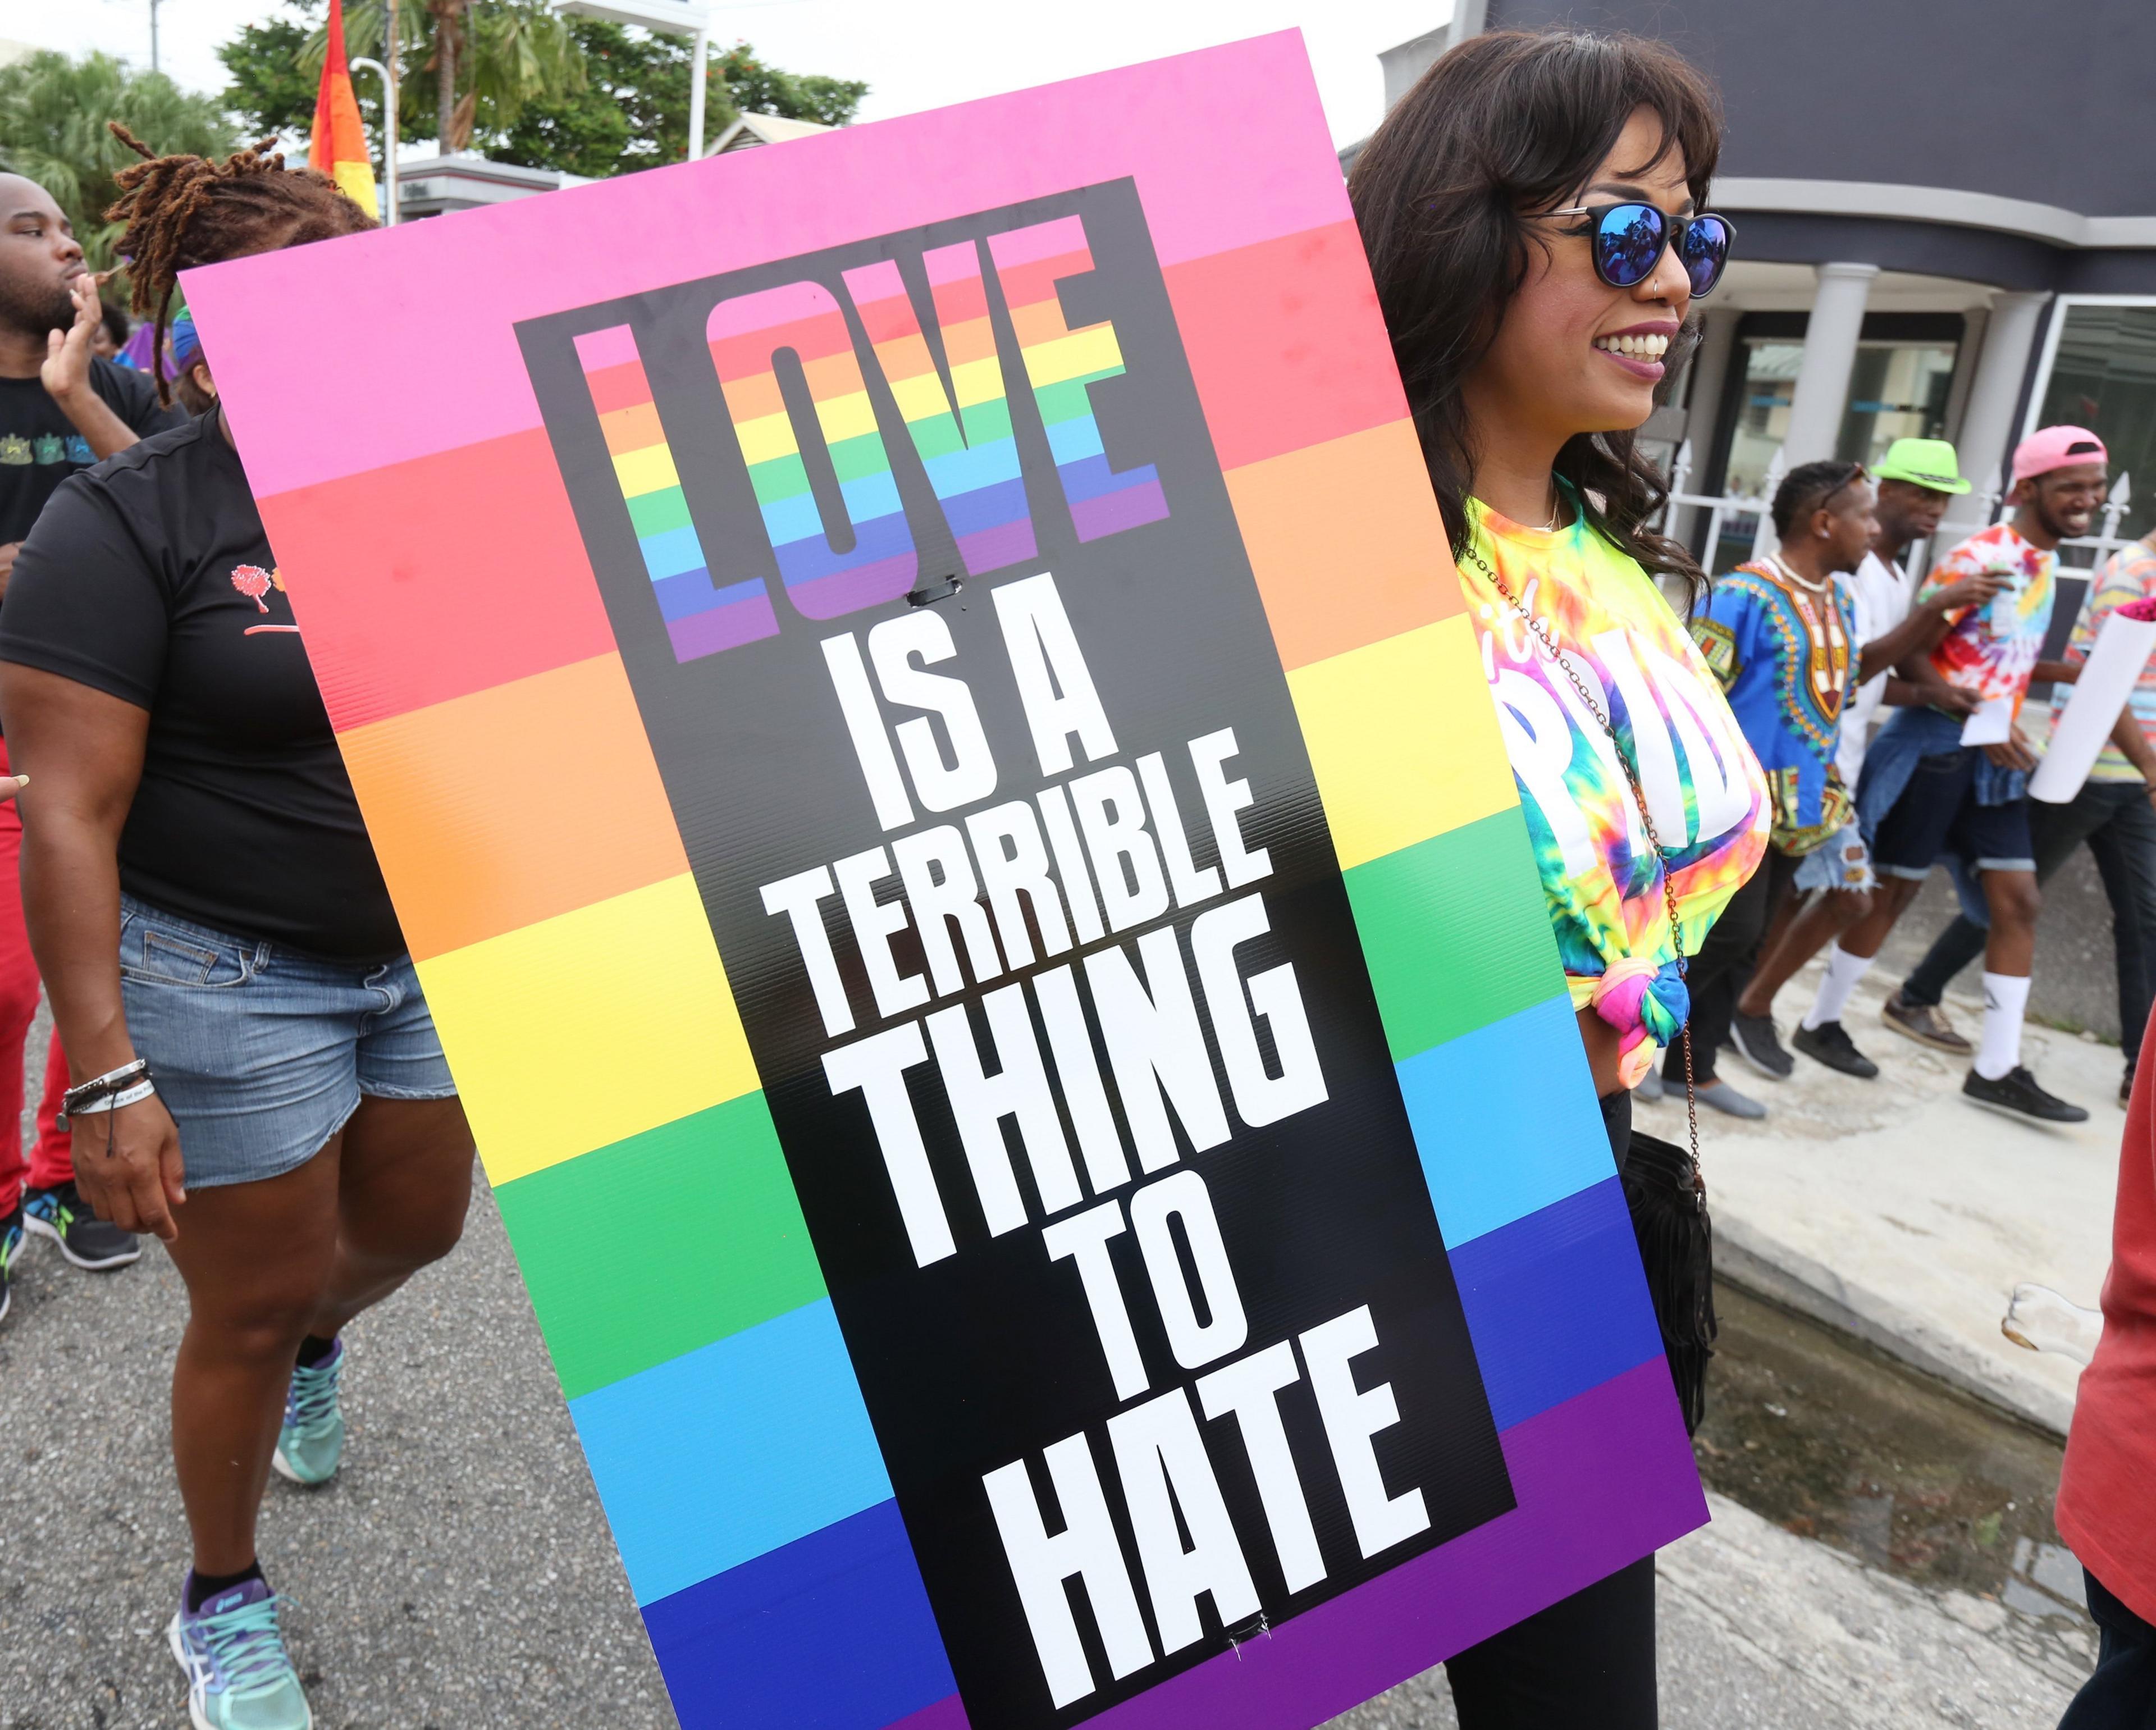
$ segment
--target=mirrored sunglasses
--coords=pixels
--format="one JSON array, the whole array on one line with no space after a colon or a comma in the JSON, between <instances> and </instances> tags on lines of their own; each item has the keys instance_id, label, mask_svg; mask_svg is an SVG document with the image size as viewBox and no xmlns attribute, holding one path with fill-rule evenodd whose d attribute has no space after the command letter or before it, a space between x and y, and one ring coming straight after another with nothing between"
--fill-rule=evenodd
<instances>
[{"instance_id":1,"label":"mirrored sunglasses","mask_svg":"<svg viewBox=\"0 0 2156 1730\"><path fill-rule=\"evenodd\" d=\"M1708 212L1689 218L1671 216L1650 203L1620 203L1560 209L1548 213L1556 217L1578 216L1589 218L1585 228L1571 231L1590 238L1592 262L1599 280L1620 290L1635 287L1654 273L1665 247L1674 246L1694 297L1706 295L1717 285L1727 264L1734 230L1727 218Z\"/></svg>"}]
</instances>

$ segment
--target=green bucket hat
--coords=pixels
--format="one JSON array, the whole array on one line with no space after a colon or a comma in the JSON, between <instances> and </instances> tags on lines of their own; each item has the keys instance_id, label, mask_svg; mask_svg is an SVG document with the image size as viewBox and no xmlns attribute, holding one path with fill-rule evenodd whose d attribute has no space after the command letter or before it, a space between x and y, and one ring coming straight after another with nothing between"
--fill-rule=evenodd
<instances>
[{"instance_id":1,"label":"green bucket hat","mask_svg":"<svg viewBox=\"0 0 2156 1730\"><path fill-rule=\"evenodd\" d=\"M1972 484L1959 475L1957 454L1952 444L1945 440L1906 438L1895 440L1872 473L1878 480L1897 480L1933 490L1962 495L1972 491Z\"/></svg>"}]
</instances>

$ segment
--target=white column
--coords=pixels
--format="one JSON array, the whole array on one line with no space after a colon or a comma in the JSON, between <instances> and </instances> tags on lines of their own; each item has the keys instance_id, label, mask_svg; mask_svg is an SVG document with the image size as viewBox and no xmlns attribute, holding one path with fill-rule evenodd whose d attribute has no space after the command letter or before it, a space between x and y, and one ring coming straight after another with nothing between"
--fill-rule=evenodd
<instances>
[{"instance_id":1,"label":"white column","mask_svg":"<svg viewBox=\"0 0 2156 1730\"><path fill-rule=\"evenodd\" d=\"M1960 474L1978 489L1950 502L1937 543L1944 547L1984 525L1987 508L1979 493L1995 469L2004 476L2015 434L2014 418L2033 346L2050 294L2041 291L2004 293L1994 300L1956 444Z\"/></svg>"},{"instance_id":2,"label":"white column","mask_svg":"<svg viewBox=\"0 0 2156 1730\"><path fill-rule=\"evenodd\" d=\"M699 160L704 152L708 70L708 32L699 28L693 36L691 80L686 158L690 161Z\"/></svg>"},{"instance_id":3,"label":"white column","mask_svg":"<svg viewBox=\"0 0 2156 1730\"><path fill-rule=\"evenodd\" d=\"M1691 444L1695 465L1686 482L1687 490L1699 493L1703 488L1719 426L1719 417L1735 333L1743 315L1738 309L1719 308L1705 314L1701 341L1691 363L1685 437ZM1670 533L1674 539L1686 540L1692 531L1695 506L1676 506L1671 511Z\"/></svg>"},{"instance_id":4,"label":"white column","mask_svg":"<svg viewBox=\"0 0 2156 1730\"><path fill-rule=\"evenodd\" d=\"M1789 467L1833 456L1847 402L1848 389L1870 289L1879 267L1866 263L1834 262L1817 265L1818 286L1809 320L1784 448Z\"/></svg>"}]
</instances>

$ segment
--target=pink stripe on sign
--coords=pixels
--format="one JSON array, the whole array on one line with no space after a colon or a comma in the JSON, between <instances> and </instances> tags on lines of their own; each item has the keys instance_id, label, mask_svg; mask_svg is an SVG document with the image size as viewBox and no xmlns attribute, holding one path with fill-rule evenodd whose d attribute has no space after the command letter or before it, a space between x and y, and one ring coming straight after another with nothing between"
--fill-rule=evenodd
<instances>
[{"instance_id":1,"label":"pink stripe on sign","mask_svg":"<svg viewBox=\"0 0 2156 1730\"><path fill-rule=\"evenodd\" d=\"M1126 176L1134 177L1160 260L1168 265L1348 220L1350 210L1299 33L1290 32L913 116L187 272L182 285L214 363L252 487L259 498L530 430L541 424L513 327L523 320ZM477 280L490 285L484 309L442 316L440 284ZM386 340L406 386L386 389L380 368ZM376 341L323 342L330 326L375 333Z\"/></svg>"},{"instance_id":2,"label":"pink stripe on sign","mask_svg":"<svg viewBox=\"0 0 2156 1730\"><path fill-rule=\"evenodd\" d=\"M1089 250L1086 233L1081 219L1074 215L989 236L989 249L998 265L1012 266Z\"/></svg>"},{"instance_id":3,"label":"pink stripe on sign","mask_svg":"<svg viewBox=\"0 0 2156 1730\"><path fill-rule=\"evenodd\" d=\"M712 311L707 322L706 340L711 341L752 333L834 311L835 305L829 291L814 282L798 282L734 297L721 302Z\"/></svg>"},{"instance_id":4,"label":"pink stripe on sign","mask_svg":"<svg viewBox=\"0 0 2156 1730\"><path fill-rule=\"evenodd\" d=\"M969 241L927 250L924 255L925 273L931 285L937 288L955 281L978 280L981 271L975 243Z\"/></svg>"},{"instance_id":5,"label":"pink stripe on sign","mask_svg":"<svg viewBox=\"0 0 2156 1730\"><path fill-rule=\"evenodd\" d=\"M619 365L641 362L634 336L629 326L619 325L578 336L573 341L583 370L588 373Z\"/></svg>"}]
</instances>

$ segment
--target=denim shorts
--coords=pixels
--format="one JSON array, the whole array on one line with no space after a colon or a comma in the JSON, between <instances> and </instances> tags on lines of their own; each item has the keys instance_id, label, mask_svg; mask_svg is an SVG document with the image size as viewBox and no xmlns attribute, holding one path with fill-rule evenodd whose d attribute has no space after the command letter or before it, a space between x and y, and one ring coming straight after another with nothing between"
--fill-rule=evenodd
<instances>
[{"instance_id":1,"label":"denim shorts","mask_svg":"<svg viewBox=\"0 0 2156 1730\"><path fill-rule=\"evenodd\" d=\"M2035 871L2026 798L1990 806L1978 802L1977 766L1981 754L1976 747L1960 747L1919 757L1899 798L1877 823L1871 845L1872 862L1880 875L1921 881L1943 857L1952 853L1972 870Z\"/></svg>"},{"instance_id":2,"label":"denim shorts","mask_svg":"<svg viewBox=\"0 0 2156 1730\"><path fill-rule=\"evenodd\" d=\"M158 1093L177 1123L189 1189L270 1179L305 1164L348 1122L364 1096L413 1101L449 1098L456 1091L409 957L377 965L342 963L206 927L122 895L120 959L124 1006L136 1052L148 1060Z\"/></svg>"},{"instance_id":3,"label":"denim shorts","mask_svg":"<svg viewBox=\"0 0 2156 1730\"><path fill-rule=\"evenodd\" d=\"M1819 889L1853 893L1867 891L1875 886L1876 880L1868 850L1857 825L1853 820L1838 831L1828 842L1804 855L1793 880L1793 888L1800 895Z\"/></svg>"}]
</instances>

